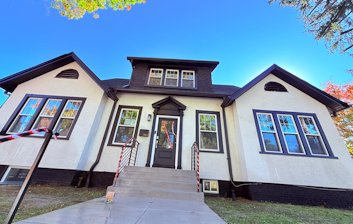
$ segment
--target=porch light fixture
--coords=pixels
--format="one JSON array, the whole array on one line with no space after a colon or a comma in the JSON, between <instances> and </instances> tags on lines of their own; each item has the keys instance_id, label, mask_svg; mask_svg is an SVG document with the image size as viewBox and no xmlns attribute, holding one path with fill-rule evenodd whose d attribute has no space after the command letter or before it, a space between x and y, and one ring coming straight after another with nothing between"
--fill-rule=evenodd
<instances>
[{"instance_id":1,"label":"porch light fixture","mask_svg":"<svg viewBox=\"0 0 353 224\"><path fill-rule=\"evenodd\" d=\"M147 121L151 121L152 117L151 113L150 115L149 113L147 116Z\"/></svg>"}]
</instances>

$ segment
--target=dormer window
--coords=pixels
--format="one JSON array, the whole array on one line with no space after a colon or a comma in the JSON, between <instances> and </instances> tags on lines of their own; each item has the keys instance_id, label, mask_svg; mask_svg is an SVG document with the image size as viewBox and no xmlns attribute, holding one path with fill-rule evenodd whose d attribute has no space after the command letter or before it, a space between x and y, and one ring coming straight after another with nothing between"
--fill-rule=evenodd
<instances>
[{"instance_id":1,"label":"dormer window","mask_svg":"<svg viewBox=\"0 0 353 224\"><path fill-rule=\"evenodd\" d=\"M167 86L171 86L178 87L179 77L179 70L169 69L168 70L167 68L165 77L165 81L164 85Z\"/></svg>"},{"instance_id":2,"label":"dormer window","mask_svg":"<svg viewBox=\"0 0 353 224\"><path fill-rule=\"evenodd\" d=\"M195 71L191 70L185 70L170 68L166 69L160 68L151 68L149 72L149 74L147 84L149 86L158 87L183 88L190 89L194 89L195 87Z\"/></svg>"},{"instance_id":3,"label":"dormer window","mask_svg":"<svg viewBox=\"0 0 353 224\"><path fill-rule=\"evenodd\" d=\"M163 69L151 68L150 71L148 83L148 85L157 86L161 86L162 84Z\"/></svg>"},{"instance_id":4,"label":"dormer window","mask_svg":"<svg viewBox=\"0 0 353 224\"><path fill-rule=\"evenodd\" d=\"M184 70L182 72L182 81L181 86L187 88L195 88L195 73L194 71Z\"/></svg>"}]
</instances>

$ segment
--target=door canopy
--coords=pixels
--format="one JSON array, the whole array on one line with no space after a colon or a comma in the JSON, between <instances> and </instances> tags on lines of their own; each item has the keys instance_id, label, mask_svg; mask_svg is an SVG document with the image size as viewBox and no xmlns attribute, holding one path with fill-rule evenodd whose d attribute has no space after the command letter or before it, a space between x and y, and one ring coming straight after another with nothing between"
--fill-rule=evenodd
<instances>
[{"instance_id":1,"label":"door canopy","mask_svg":"<svg viewBox=\"0 0 353 224\"><path fill-rule=\"evenodd\" d=\"M183 116L183 112L186 108L186 106L178 101L174 98L171 96L170 96L152 104L152 106L155 110L154 113L160 115L166 115Z\"/></svg>"}]
</instances>

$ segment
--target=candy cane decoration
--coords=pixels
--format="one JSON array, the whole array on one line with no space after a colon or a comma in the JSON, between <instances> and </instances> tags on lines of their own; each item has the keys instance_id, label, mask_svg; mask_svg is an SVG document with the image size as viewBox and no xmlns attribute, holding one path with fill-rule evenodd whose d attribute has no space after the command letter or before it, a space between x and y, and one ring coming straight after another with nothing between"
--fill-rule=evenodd
<instances>
[{"instance_id":1,"label":"candy cane decoration","mask_svg":"<svg viewBox=\"0 0 353 224\"><path fill-rule=\"evenodd\" d=\"M42 132L51 133L53 132L50 129L46 128L39 128L37 129L29 130L21 133L9 135L2 138L0 138L0 143L1 143L13 140L20 138L29 136L34 134L38 134ZM54 135L55 140L58 134L56 132Z\"/></svg>"},{"instance_id":2,"label":"candy cane decoration","mask_svg":"<svg viewBox=\"0 0 353 224\"><path fill-rule=\"evenodd\" d=\"M197 186L197 192L200 192L200 164L199 160L200 162L199 155L199 149L196 143L196 141L193 145L194 150L194 154L196 151L196 170Z\"/></svg>"}]
</instances>

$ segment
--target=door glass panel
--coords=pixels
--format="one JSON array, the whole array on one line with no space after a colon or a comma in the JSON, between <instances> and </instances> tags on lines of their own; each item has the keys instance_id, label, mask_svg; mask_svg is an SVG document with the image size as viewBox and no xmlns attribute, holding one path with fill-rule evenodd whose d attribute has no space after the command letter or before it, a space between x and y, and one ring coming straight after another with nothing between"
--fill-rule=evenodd
<instances>
[{"instance_id":1,"label":"door glass panel","mask_svg":"<svg viewBox=\"0 0 353 224\"><path fill-rule=\"evenodd\" d=\"M159 130L158 129L159 136L158 134L159 138L157 143L157 147L160 148L171 149L175 149L177 133L176 127L177 123L177 121L175 120L160 119Z\"/></svg>"}]
</instances>

